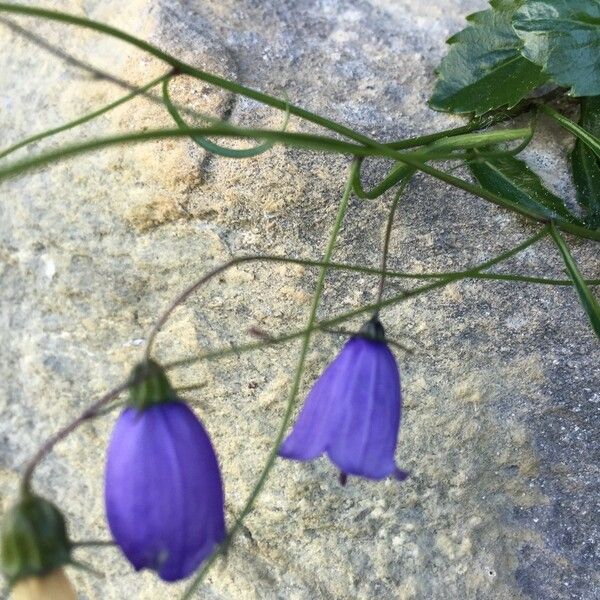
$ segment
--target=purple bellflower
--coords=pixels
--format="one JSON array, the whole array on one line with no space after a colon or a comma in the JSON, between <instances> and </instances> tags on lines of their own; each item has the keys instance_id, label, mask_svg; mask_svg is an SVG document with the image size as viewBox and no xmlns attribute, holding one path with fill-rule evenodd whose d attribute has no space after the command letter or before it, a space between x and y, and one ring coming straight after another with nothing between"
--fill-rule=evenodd
<instances>
[{"instance_id":1,"label":"purple bellflower","mask_svg":"<svg viewBox=\"0 0 600 600\"><path fill-rule=\"evenodd\" d=\"M136 570L153 569L165 581L179 580L191 574L225 537L223 488L217 458L205 429L187 405L177 397L161 367L150 360L134 369L130 406L119 416L108 448L105 479L105 498L107 519L114 539Z\"/></svg>"},{"instance_id":2,"label":"purple bellflower","mask_svg":"<svg viewBox=\"0 0 600 600\"><path fill-rule=\"evenodd\" d=\"M280 447L279 455L285 458L303 461L313 459L325 452L341 472L340 481L345 484L347 475L356 475L371 479L382 479L392 475L401 480L409 475L397 468L394 458L401 416L401 393L399 372L394 356L385 341L384 330L378 318L374 317L364 325L359 334L350 339L312 387L292 431Z\"/></svg>"}]
</instances>

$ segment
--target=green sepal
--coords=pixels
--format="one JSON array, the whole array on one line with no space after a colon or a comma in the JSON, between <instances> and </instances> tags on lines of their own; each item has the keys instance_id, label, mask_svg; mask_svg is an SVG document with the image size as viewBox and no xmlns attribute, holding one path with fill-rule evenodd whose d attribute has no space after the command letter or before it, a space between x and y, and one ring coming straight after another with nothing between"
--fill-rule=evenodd
<instances>
[{"instance_id":1,"label":"green sepal","mask_svg":"<svg viewBox=\"0 0 600 600\"><path fill-rule=\"evenodd\" d=\"M70 562L72 545L68 538L65 520L61 512L54 504L39 496L26 492L20 501L10 509L3 519L0 528L0 568L10 585L23 578L43 575Z\"/></svg>"},{"instance_id":2,"label":"green sepal","mask_svg":"<svg viewBox=\"0 0 600 600\"><path fill-rule=\"evenodd\" d=\"M377 315L374 315L373 317L363 324L359 331L359 336L364 337L373 341L377 341L386 342L385 331L383 326Z\"/></svg>"},{"instance_id":3,"label":"green sepal","mask_svg":"<svg viewBox=\"0 0 600 600\"><path fill-rule=\"evenodd\" d=\"M139 410L143 410L157 404L173 401L177 400L177 395L168 378L164 369L156 362L149 359L138 364L134 368L130 377L130 398L128 404L133 407Z\"/></svg>"}]
</instances>

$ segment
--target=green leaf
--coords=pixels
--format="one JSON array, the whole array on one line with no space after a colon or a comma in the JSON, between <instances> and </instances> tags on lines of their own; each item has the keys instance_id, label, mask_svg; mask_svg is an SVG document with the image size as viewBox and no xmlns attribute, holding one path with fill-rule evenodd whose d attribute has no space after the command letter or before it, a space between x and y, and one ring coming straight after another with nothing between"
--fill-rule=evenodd
<instances>
[{"instance_id":1,"label":"green leaf","mask_svg":"<svg viewBox=\"0 0 600 600\"><path fill-rule=\"evenodd\" d=\"M600 227L600 158L579 138L571 155L571 162L576 189L578 202L586 210L586 224L594 229ZM581 99L581 108L580 126L600 138L600 96Z\"/></svg>"},{"instance_id":2,"label":"green leaf","mask_svg":"<svg viewBox=\"0 0 600 600\"><path fill-rule=\"evenodd\" d=\"M483 157L473 152L473 158L469 163L473 175L484 188L497 194L519 206L523 206L538 212L543 219L556 219L569 222L580 222L567 208L563 200L547 189L538 175L529 168L525 162L510 155L489 157Z\"/></svg>"},{"instance_id":3,"label":"green leaf","mask_svg":"<svg viewBox=\"0 0 600 600\"><path fill-rule=\"evenodd\" d=\"M438 79L429 105L436 110L458 113L474 113L479 115L501 107L512 107L547 80L539 67L523 57L520 51L521 42L511 26L511 21L515 11L522 3L521 1L499 0L492 2L492 9L475 13L466 18L472 24L449 39L450 50L438 69Z\"/></svg>"},{"instance_id":4,"label":"green leaf","mask_svg":"<svg viewBox=\"0 0 600 600\"><path fill-rule=\"evenodd\" d=\"M547 75L560 85L571 89L572 96L592 96L600 94L600 2L596 0L529 0L514 13L513 24L516 33L524 41L523 56L540 66Z\"/></svg>"},{"instance_id":5,"label":"green leaf","mask_svg":"<svg viewBox=\"0 0 600 600\"><path fill-rule=\"evenodd\" d=\"M585 129L581 127L562 114L556 111L550 107L545 105L539 105L539 109L544 112L564 128L573 134L600 158L600 139Z\"/></svg>"},{"instance_id":6,"label":"green leaf","mask_svg":"<svg viewBox=\"0 0 600 600\"><path fill-rule=\"evenodd\" d=\"M562 237L553 223L550 230L551 235L559 250L562 256L568 271L574 283L582 305L598 338L600 338L600 305L587 285Z\"/></svg>"}]
</instances>

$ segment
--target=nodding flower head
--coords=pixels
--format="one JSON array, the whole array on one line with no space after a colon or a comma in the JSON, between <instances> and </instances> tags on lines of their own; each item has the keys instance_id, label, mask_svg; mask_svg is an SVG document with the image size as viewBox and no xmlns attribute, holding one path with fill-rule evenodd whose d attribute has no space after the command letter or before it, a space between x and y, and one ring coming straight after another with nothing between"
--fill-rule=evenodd
<instances>
[{"instance_id":1,"label":"nodding flower head","mask_svg":"<svg viewBox=\"0 0 600 600\"><path fill-rule=\"evenodd\" d=\"M313 459L325 452L340 470L343 483L347 475L356 475L371 479L381 479L392 475L402 480L407 477L407 473L397 468L394 458L401 416L401 392L399 371L394 357L385 340L383 327L376 315L363 326L360 333L350 339L312 387L293 429L279 450L279 455L286 458L304 461Z\"/></svg>"},{"instance_id":2,"label":"nodding flower head","mask_svg":"<svg viewBox=\"0 0 600 600\"><path fill-rule=\"evenodd\" d=\"M115 540L136 570L146 568L155 570L163 580L172 581L184 578L191 574L225 537L223 488L217 459L208 435L199 420L183 401L179 400L160 366L151 361L135 368L133 376L130 406L121 414L114 429L108 449L105 480L105 498L108 523Z\"/></svg>"}]
</instances>

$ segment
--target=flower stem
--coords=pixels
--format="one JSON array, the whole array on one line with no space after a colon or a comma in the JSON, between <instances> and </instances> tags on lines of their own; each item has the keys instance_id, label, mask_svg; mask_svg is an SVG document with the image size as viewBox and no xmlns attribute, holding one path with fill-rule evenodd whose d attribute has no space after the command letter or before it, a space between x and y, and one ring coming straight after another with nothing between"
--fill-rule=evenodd
<instances>
[{"instance_id":1,"label":"flower stem","mask_svg":"<svg viewBox=\"0 0 600 600\"><path fill-rule=\"evenodd\" d=\"M393 158L447 183L476 195L484 199L538 222L547 223L546 217L535 210L515 204L508 200L479 186L452 176L428 165L414 156L395 152L393 148L331 120L284 101L199 69L183 62L148 43L125 32L100 22L58 11L0 2L0 11L40 17L91 29L112 36L135 46L169 64L179 73L186 74L231 92L245 96L266 105L274 107L326 128L359 143L358 150L349 149L355 145L339 142L336 150L335 140L327 139L327 145L330 151L347 152L355 156L378 155ZM145 139L157 139L162 137L157 131L129 136L120 136L69 147L57 153L53 153L0 170L0 179L27 169L88 150L126 141L141 141ZM578 236L600 241L600 233L578 225L560 221L556 224L563 230ZM188 132L188 134L207 135L235 135L231 132L227 133L214 129L209 128L203 131ZM247 137L275 139L272 134L256 131ZM186 135L184 130L163 132L166 137ZM323 149L322 141L316 145L309 146L315 149ZM288 142L296 136L292 134L286 134ZM241 129L235 134L244 136Z\"/></svg>"},{"instance_id":2,"label":"flower stem","mask_svg":"<svg viewBox=\"0 0 600 600\"><path fill-rule=\"evenodd\" d=\"M20 141L8 147L4 150L0 152L0 158L3 158L23 147L32 143L78 126L96 118L140 95L171 76L171 71L151 81L116 100L96 110L58 127L47 130L31 136Z\"/></svg>"},{"instance_id":3,"label":"flower stem","mask_svg":"<svg viewBox=\"0 0 600 600\"><path fill-rule=\"evenodd\" d=\"M97 401L87 408L75 419L47 440L38 450L26 466L21 481L21 490L22 494L26 494L30 492L31 486L31 481L34 471L37 466L53 448L57 443L66 437L86 421L96 416L103 407L118 396L129 387L129 381L118 386L104 395Z\"/></svg>"},{"instance_id":4,"label":"flower stem","mask_svg":"<svg viewBox=\"0 0 600 600\"><path fill-rule=\"evenodd\" d=\"M116 544L116 542L112 540L84 540L72 542L72 548L97 547L114 547Z\"/></svg>"},{"instance_id":5,"label":"flower stem","mask_svg":"<svg viewBox=\"0 0 600 600\"><path fill-rule=\"evenodd\" d=\"M286 408L271 450L260 475L243 508L229 532L227 538L220 548L213 553L200 570L186 590L182 598L186 599L190 598L210 568L219 553L224 552L229 546L242 525L245 518L251 511L256 500L262 490L275 461L280 446L292 416L304 369L312 332L323 291L328 266L323 266L320 271L312 301L307 327L302 336L302 344L291 389L288 398ZM331 258L347 209L351 193L354 173L359 164L354 160L330 235L329 241L322 261L327 264Z\"/></svg>"},{"instance_id":6,"label":"flower stem","mask_svg":"<svg viewBox=\"0 0 600 600\"><path fill-rule=\"evenodd\" d=\"M381 263L381 272L376 301L377 305L381 302L383 295L385 285L386 275L387 260L394 218L399 201L411 178L412 174L404 179L403 179L397 192L392 202L389 212L384 239ZM379 316L379 309L376 309L374 316Z\"/></svg>"},{"instance_id":7,"label":"flower stem","mask_svg":"<svg viewBox=\"0 0 600 600\"><path fill-rule=\"evenodd\" d=\"M182 366L187 366L203 360L211 360L234 354L237 354L287 342L302 337L308 333L333 326L365 313L373 312L378 309L397 304L401 302L461 280L476 276L482 271L509 259L532 245L547 235L549 231L548 224L531 237L509 250L468 270L454 272L442 277L436 276L436 281L393 296L378 303L369 304L321 321L316 321L312 327L294 331L263 341L250 343L211 351L191 357L180 359L163 364L165 369L170 369ZM327 262L328 267L332 264Z\"/></svg>"}]
</instances>

